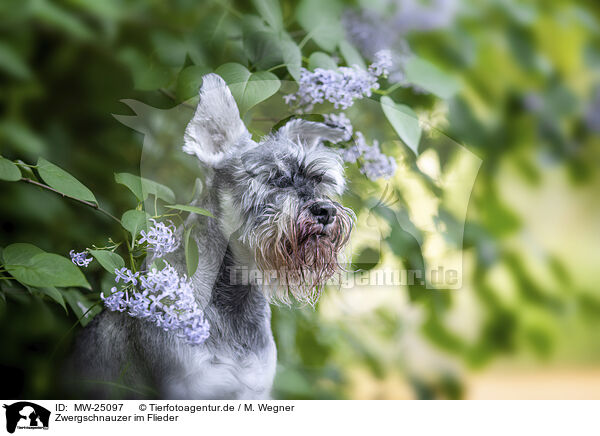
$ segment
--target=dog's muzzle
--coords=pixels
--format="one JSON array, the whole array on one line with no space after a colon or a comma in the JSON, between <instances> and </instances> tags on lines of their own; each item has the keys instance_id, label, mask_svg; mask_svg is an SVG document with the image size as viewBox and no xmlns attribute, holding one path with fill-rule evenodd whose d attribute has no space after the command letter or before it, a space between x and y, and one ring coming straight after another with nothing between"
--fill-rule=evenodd
<instances>
[{"instance_id":1,"label":"dog's muzzle","mask_svg":"<svg viewBox=\"0 0 600 436\"><path fill-rule=\"evenodd\" d=\"M318 223L325 225L331 224L334 220L337 213L337 209L332 203L324 201L317 201L309 207L309 211L315 218Z\"/></svg>"},{"instance_id":2,"label":"dog's muzzle","mask_svg":"<svg viewBox=\"0 0 600 436\"><path fill-rule=\"evenodd\" d=\"M301 206L294 205L295 211L288 208L287 213L281 211L273 214L260 225L256 234L261 236L255 243L255 256L258 268L267 276L275 276L279 290L272 295L274 299L289 303L289 293L298 301L313 303L318 299L324 283L342 270L339 259L349 239L355 217L352 211L328 199L308 202Z\"/></svg>"}]
</instances>

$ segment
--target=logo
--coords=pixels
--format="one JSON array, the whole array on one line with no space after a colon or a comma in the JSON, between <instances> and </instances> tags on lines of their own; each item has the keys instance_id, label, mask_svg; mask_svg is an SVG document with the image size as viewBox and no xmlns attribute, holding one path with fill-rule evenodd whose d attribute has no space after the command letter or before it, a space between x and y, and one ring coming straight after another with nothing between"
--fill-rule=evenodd
<instances>
[{"instance_id":1,"label":"logo","mask_svg":"<svg viewBox=\"0 0 600 436\"><path fill-rule=\"evenodd\" d=\"M43 407L31 402L21 401L23 402L17 402L11 405L2 405L6 410L6 428L9 433L14 433L15 429L48 429L49 421L51 412Z\"/></svg>"}]
</instances>

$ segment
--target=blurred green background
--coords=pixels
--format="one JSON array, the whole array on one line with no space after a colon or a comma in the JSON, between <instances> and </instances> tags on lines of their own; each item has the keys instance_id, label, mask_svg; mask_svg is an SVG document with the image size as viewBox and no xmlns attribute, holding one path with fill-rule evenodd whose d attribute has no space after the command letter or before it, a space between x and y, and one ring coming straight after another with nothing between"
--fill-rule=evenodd
<instances>
[{"instance_id":1,"label":"blurred green background","mask_svg":"<svg viewBox=\"0 0 600 436\"><path fill-rule=\"evenodd\" d=\"M347 111L371 141L379 138L384 151L397 159L398 169L391 181L367 181L353 164L348 166L349 189L343 200L359 217L351 247L356 277L381 268L423 270L450 262L460 266L461 289L430 289L422 285L392 286L359 285L328 289L315 309L274 307L273 328L280 356L273 395L280 398L600 398L600 290L596 282L600 265L600 171L600 8L595 1L360 1L234 1L4 0L0 5L0 154L32 165L41 156L69 171L93 191L102 207L117 216L136 205L127 189L113 181L115 171L146 175L174 188L179 203L191 198L194 178L202 176L190 161L174 153L173 164L188 168L189 179L169 180L176 167L152 168L153 143L179 150L183 133L180 121L166 126L148 113L141 128L132 118L115 119L112 114L133 116L151 106L160 115L196 94L202 75L228 62L239 62L252 72L269 70L283 82L282 90L246 113L244 120L258 138L290 114L281 97L294 82L290 60L278 45L282 38L301 52L302 66L313 67L318 51L341 66L356 58L368 64L377 45L430 62L429 85L440 82L441 90L427 89L427 78L405 75L395 88L391 75L381 91ZM51 398L60 395L56 385L61 363L80 327L78 301L67 298L65 308L44 295L20 286L0 272L0 374L5 398ZM120 236L120 227L96 211L25 183L0 181L0 248L16 242L30 242L47 251L63 255ZM423 134L416 154L398 140L377 103L385 91L396 102L411 107L422 122ZM78 291L83 300L94 302L108 280L101 268L91 265L85 272L94 292ZM455 194L447 181L463 178L461 193ZM148 106L125 106L122 99L135 100ZM177 120L192 117L181 108Z\"/></svg>"}]
</instances>

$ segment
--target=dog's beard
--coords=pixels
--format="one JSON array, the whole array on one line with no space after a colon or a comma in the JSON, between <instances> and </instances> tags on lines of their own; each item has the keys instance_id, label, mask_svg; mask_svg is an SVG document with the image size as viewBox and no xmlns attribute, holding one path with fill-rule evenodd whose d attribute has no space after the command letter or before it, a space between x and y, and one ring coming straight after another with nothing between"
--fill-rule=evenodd
<instances>
[{"instance_id":1,"label":"dog's beard","mask_svg":"<svg viewBox=\"0 0 600 436\"><path fill-rule=\"evenodd\" d=\"M280 210L267 212L267 218L253 230L253 243L256 265L263 275L263 289L271 301L290 304L293 296L296 301L313 305L318 299L325 283L331 278L342 271L340 261L343 256L343 251L349 239L354 219L353 212L337 203L333 203L336 209L335 220L325 229L323 225L315 222L309 210L311 203L299 207L298 203L290 200Z\"/></svg>"}]
</instances>

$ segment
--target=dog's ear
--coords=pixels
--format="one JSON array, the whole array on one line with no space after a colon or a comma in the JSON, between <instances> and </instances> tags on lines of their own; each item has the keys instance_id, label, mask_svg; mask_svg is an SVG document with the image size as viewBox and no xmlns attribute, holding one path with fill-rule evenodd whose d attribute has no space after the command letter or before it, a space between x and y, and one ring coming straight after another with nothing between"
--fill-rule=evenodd
<instances>
[{"instance_id":1,"label":"dog's ear","mask_svg":"<svg viewBox=\"0 0 600 436\"><path fill-rule=\"evenodd\" d=\"M203 77L203 83L199 93L199 102L194 115L185 130L183 151L197 156L205 165L216 165L230 149L240 142L251 137L241 119L238 108L232 95L224 80L216 74L208 74Z\"/></svg>"},{"instance_id":2,"label":"dog's ear","mask_svg":"<svg viewBox=\"0 0 600 436\"><path fill-rule=\"evenodd\" d=\"M343 129L332 127L322 123L314 122L301 119L296 119L291 121L290 121L278 130L278 134L279 136L295 142L297 141L302 143L308 147L312 147L319 143L322 140L326 140L333 143L337 143L343 139L345 135L345 131Z\"/></svg>"}]
</instances>

